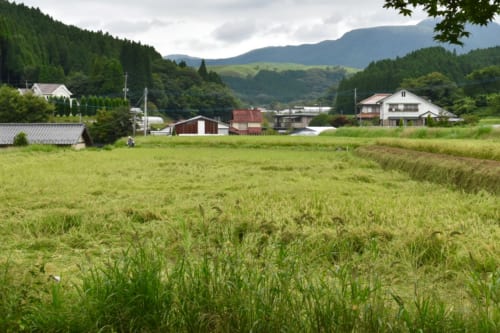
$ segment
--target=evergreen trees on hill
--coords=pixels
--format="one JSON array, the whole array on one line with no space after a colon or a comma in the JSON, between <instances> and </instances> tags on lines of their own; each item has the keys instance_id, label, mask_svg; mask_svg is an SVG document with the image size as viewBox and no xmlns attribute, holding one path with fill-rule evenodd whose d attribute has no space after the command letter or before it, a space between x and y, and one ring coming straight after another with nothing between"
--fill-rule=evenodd
<instances>
[{"instance_id":1,"label":"evergreen trees on hill","mask_svg":"<svg viewBox=\"0 0 500 333\"><path fill-rule=\"evenodd\" d=\"M162 57L153 48L133 42L116 39L108 34L87 31L55 21L37 9L29 8L21 4L12 4L7 1L0 0L0 52L1 56L0 83L5 83L17 86L24 86L26 82L59 82L69 76L79 72L89 75L101 69L103 64L111 59L119 60L121 76L125 71L138 74L136 82L142 87L150 83L151 73L143 70L150 68L152 60Z\"/></svg>"},{"instance_id":2,"label":"evergreen trees on hill","mask_svg":"<svg viewBox=\"0 0 500 333\"><path fill-rule=\"evenodd\" d=\"M0 0L0 84L7 84L16 88L29 86L35 82L54 83L65 83L77 99L86 96L100 96L104 98L123 98L125 77L127 75L127 95L132 105L137 105L143 97L144 88L148 88L150 92L148 99L159 110L174 118L206 112L215 113L207 108L214 105L225 109L234 107L239 103L214 72L206 73L207 77L203 77L195 70L164 59L154 48L139 43L115 38L106 33L83 30L54 20L37 9ZM191 90L197 94L190 95ZM223 104L218 105L215 100Z\"/></svg>"}]
</instances>

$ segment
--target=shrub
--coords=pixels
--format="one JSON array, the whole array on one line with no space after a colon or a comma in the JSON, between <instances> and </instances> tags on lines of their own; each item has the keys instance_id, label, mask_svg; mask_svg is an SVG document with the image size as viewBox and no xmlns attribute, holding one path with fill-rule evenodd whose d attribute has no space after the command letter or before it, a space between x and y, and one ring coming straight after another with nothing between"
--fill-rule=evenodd
<instances>
[{"instance_id":1,"label":"shrub","mask_svg":"<svg viewBox=\"0 0 500 333\"><path fill-rule=\"evenodd\" d=\"M26 146L29 144L26 133L22 132L20 132L14 137L13 144L15 146Z\"/></svg>"},{"instance_id":2,"label":"shrub","mask_svg":"<svg viewBox=\"0 0 500 333\"><path fill-rule=\"evenodd\" d=\"M330 121L330 124L334 127L341 127L349 125L352 125L352 123L350 119L343 115L336 115L338 116L334 116Z\"/></svg>"}]
</instances>

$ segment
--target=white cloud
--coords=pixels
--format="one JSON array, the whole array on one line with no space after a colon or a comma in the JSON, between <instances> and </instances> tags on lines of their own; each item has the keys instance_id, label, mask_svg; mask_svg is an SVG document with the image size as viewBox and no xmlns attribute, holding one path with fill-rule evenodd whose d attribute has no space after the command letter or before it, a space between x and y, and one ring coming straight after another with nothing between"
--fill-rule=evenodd
<instances>
[{"instance_id":1,"label":"white cloud","mask_svg":"<svg viewBox=\"0 0 500 333\"><path fill-rule=\"evenodd\" d=\"M251 20L239 20L237 21L233 21L227 22L216 28L213 33L214 38L223 42L228 42L239 43L248 39L254 35L257 31L257 25L255 21Z\"/></svg>"},{"instance_id":2,"label":"white cloud","mask_svg":"<svg viewBox=\"0 0 500 333\"><path fill-rule=\"evenodd\" d=\"M75 0L71 1L39 0L16 0L29 6L38 7L43 12L62 22L91 30L101 30L121 38L126 38L153 46L162 54L184 53L205 58L226 57L234 56L256 48L279 45L293 45L338 39L346 32L353 29L373 26L403 24L410 21L415 22L426 17L417 11L415 18L411 19L399 15L396 11L383 9L384 0L209 0L144 0L140 1L122 0Z\"/></svg>"}]
</instances>

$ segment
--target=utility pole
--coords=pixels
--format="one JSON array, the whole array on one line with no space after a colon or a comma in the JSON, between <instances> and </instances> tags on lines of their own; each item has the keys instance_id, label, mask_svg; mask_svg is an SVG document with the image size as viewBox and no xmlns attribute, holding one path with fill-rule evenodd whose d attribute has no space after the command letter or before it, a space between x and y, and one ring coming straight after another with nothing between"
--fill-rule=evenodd
<instances>
[{"instance_id":1,"label":"utility pole","mask_svg":"<svg viewBox=\"0 0 500 333\"><path fill-rule=\"evenodd\" d=\"M356 106L357 102L357 88L354 88L354 114L356 119L357 117L357 110Z\"/></svg>"},{"instance_id":2,"label":"utility pole","mask_svg":"<svg viewBox=\"0 0 500 333\"><path fill-rule=\"evenodd\" d=\"M133 127L132 125L133 136L135 139L136 131L136 115L134 111L133 116Z\"/></svg>"},{"instance_id":3,"label":"utility pole","mask_svg":"<svg viewBox=\"0 0 500 333\"><path fill-rule=\"evenodd\" d=\"M126 72L124 76L125 76L124 85L124 90L123 88L124 94L124 100L128 99L127 98L127 93L128 89L127 87L128 73Z\"/></svg>"},{"instance_id":4,"label":"utility pole","mask_svg":"<svg viewBox=\"0 0 500 333\"><path fill-rule=\"evenodd\" d=\"M148 120L147 105L147 101L148 91L147 86L144 91L144 118L143 122L144 130L144 136L147 136Z\"/></svg>"}]
</instances>

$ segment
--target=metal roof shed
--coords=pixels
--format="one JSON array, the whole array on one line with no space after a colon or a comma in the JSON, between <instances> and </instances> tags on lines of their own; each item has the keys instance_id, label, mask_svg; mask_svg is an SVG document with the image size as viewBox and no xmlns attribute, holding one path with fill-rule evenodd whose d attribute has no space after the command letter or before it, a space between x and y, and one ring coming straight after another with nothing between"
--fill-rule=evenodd
<instances>
[{"instance_id":1,"label":"metal roof shed","mask_svg":"<svg viewBox=\"0 0 500 333\"><path fill-rule=\"evenodd\" d=\"M0 126L0 146L12 146L15 136L22 132L25 133L30 144L42 144L62 146L70 146L76 149L81 149L92 145L93 143L87 128L84 124L74 123L2 123Z\"/></svg>"}]
</instances>

